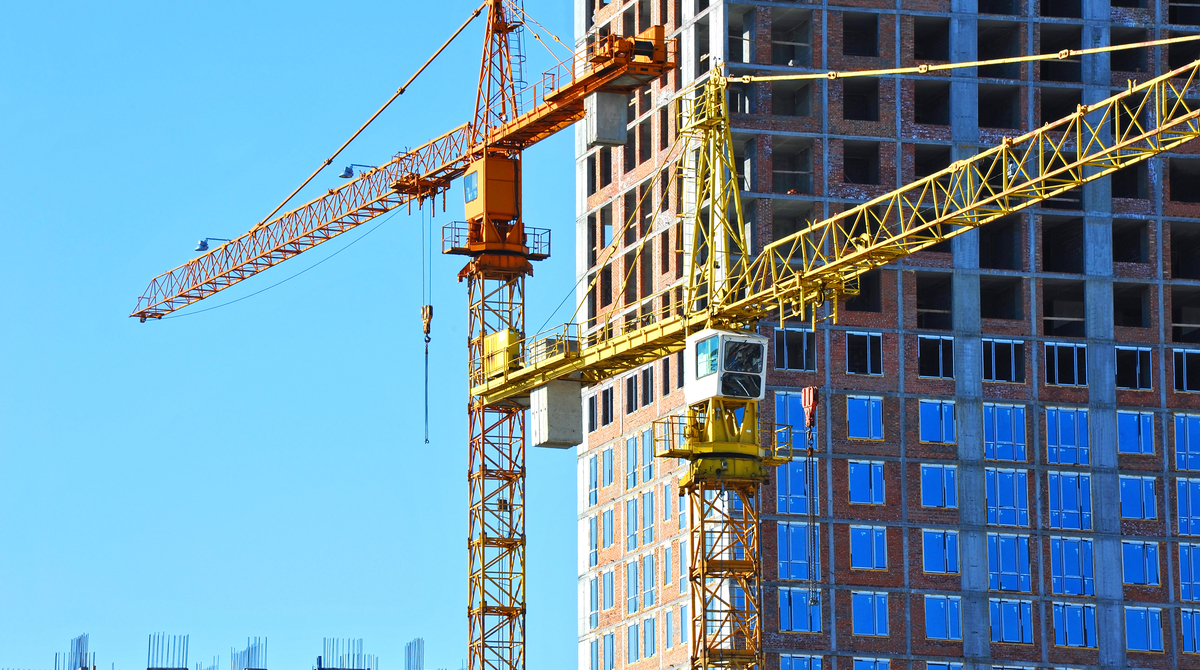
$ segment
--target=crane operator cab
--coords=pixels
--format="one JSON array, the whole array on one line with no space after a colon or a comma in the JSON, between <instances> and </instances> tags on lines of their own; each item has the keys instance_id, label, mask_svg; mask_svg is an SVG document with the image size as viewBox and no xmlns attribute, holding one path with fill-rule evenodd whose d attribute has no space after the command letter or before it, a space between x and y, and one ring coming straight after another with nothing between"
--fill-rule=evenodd
<instances>
[{"instance_id":1,"label":"crane operator cab","mask_svg":"<svg viewBox=\"0 0 1200 670\"><path fill-rule=\"evenodd\" d=\"M763 400L765 393L765 357L768 339L749 331L733 331L706 329L688 337L686 342L685 361L685 401L690 405L713 398L723 398L739 400Z\"/></svg>"}]
</instances>

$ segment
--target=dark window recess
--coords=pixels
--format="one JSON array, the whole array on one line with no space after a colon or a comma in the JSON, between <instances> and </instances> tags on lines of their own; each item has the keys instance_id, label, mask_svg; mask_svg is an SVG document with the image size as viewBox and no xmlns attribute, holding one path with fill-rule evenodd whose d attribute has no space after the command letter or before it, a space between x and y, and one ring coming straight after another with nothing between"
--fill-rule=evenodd
<instances>
[{"instance_id":1,"label":"dark window recess","mask_svg":"<svg viewBox=\"0 0 1200 670\"><path fill-rule=\"evenodd\" d=\"M626 143L622 146L623 162L623 167L625 173L631 171L637 166L637 149L636 142L637 136L636 132L628 132Z\"/></svg>"},{"instance_id":2,"label":"dark window recess","mask_svg":"<svg viewBox=\"0 0 1200 670\"><path fill-rule=\"evenodd\" d=\"M612 386L601 391L601 426L606 426L612 423L615 417L614 412L614 392Z\"/></svg>"},{"instance_id":3,"label":"dark window recess","mask_svg":"<svg viewBox=\"0 0 1200 670\"><path fill-rule=\"evenodd\" d=\"M1122 168L1111 174L1111 197L1121 198L1144 199L1148 197L1147 163L1143 162Z\"/></svg>"},{"instance_id":4,"label":"dark window recess","mask_svg":"<svg viewBox=\"0 0 1200 670\"><path fill-rule=\"evenodd\" d=\"M923 273L916 276L917 328L948 330L953 329L952 308L952 276L947 273Z\"/></svg>"},{"instance_id":5,"label":"dark window recess","mask_svg":"<svg viewBox=\"0 0 1200 670\"><path fill-rule=\"evenodd\" d=\"M1171 24L1182 25L1200 25L1200 3L1195 2L1195 0L1172 0L1168 5L1168 21Z\"/></svg>"},{"instance_id":6,"label":"dark window recess","mask_svg":"<svg viewBox=\"0 0 1200 670\"><path fill-rule=\"evenodd\" d=\"M1172 70L1180 68L1200 59L1200 42L1194 41L1190 42L1183 42L1167 45L1168 67ZM1171 30L1170 37L1180 37L1189 36L1194 33L1185 33ZM1195 10L1200 11L1200 6L1196 6Z\"/></svg>"},{"instance_id":7,"label":"dark window recess","mask_svg":"<svg viewBox=\"0 0 1200 670\"><path fill-rule=\"evenodd\" d=\"M642 406L646 406L653 402L654 396L654 370L653 366L648 366L641 371L641 392L642 396L641 401Z\"/></svg>"},{"instance_id":8,"label":"dark window recess","mask_svg":"<svg viewBox=\"0 0 1200 670\"><path fill-rule=\"evenodd\" d=\"M1113 258L1114 262L1135 263L1149 263L1149 251L1148 226L1146 222L1133 220L1118 220L1113 220L1112 229L1112 238Z\"/></svg>"},{"instance_id":9,"label":"dark window recess","mask_svg":"<svg viewBox=\"0 0 1200 670\"><path fill-rule=\"evenodd\" d=\"M1085 290L1083 281L1045 281L1043 285L1043 329L1046 336L1063 337L1086 337L1085 316Z\"/></svg>"},{"instance_id":10,"label":"dark window recess","mask_svg":"<svg viewBox=\"0 0 1200 670\"><path fill-rule=\"evenodd\" d=\"M1039 4L1040 8L1040 15L1047 17L1072 18L1081 18L1081 0L1042 0Z\"/></svg>"},{"instance_id":11,"label":"dark window recess","mask_svg":"<svg viewBox=\"0 0 1200 670\"><path fill-rule=\"evenodd\" d=\"M1135 390L1152 390L1151 350L1147 348L1127 348L1117 347L1116 352L1116 388Z\"/></svg>"},{"instance_id":12,"label":"dark window recess","mask_svg":"<svg viewBox=\"0 0 1200 670\"><path fill-rule=\"evenodd\" d=\"M950 125L950 82L938 81L923 81L919 80L914 83L914 119L916 123L940 125Z\"/></svg>"},{"instance_id":13,"label":"dark window recess","mask_svg":"<svg viewBox=\"0 0 1200 670\"><path fill-rule=\"evenodd\" d=\"M1024 383L1025 379L1024 347L1022 342L1016 341L994 340L983 339L982 343L983 363L983 381Z\"/></svg>"},{"instance_id":14,"label":"dark window recess","mask_svg":"<svg viewBox=\"0 0 1200 670\"><path fill-rule=\"evenodd\" d=\"M638 141L639 163L643 163L649 161L653 155L652 128L652 120L648 119L638 125Z\"/></svg>"},{"instance_id":15,"label":"dark window recess","mask_svg":"<svg viewBox=\"0 0 1200 670\"><path fill-rule=\"evenodd\" d=\"M987 14L1015 15L1019 13L1018 0L978 0L977 8L979 13Z\"/></svg>"},{"instance_id":16,"label":"dark window recess","mask_svg":"<svg viewBox=\"0 0 1200 670\"><path fill-rule=\"evenodd\" d=\"M1021 125L1019 112L1020 102L1019 88L1012 86L986 85L980 84L978 88L978 114L979 126L986 128L1019 129Z\"/></svg>"},{"instance_id":17,"label":"dark window recess","mask_svg":"<svg viewBox=\"0 0 1200 670\"><path fill-rule=\"evenodd\" d=\"M1018 320L1024 318L1022 294L1022 279L1014 277L1000 277L984 275L980 277L980 317L990 319L999 319Z\"/></svg>"},{"instance_id":18,"label":"dark window recess","mask_svg":"<svg viewBox=\"0 0 1200 670\"><path fill-rule=\"evenodd\" d=\"M874 78L848 78L843 81L843 118L847 120L879 121L879 80Z\"/></svg>"},{"instance_id":19,"label":"dark window recess","mask_svg":"<svg viewBox=\"0 0 1200 670\"><path fill-rule=\"evenodd\" d=\"M612 147L605 147L600 149L599 156L599 184L601 188L612 183L613 174L612 151Z\"/></svg>"},{"instance_id":20,"label":"dark window recess","mask_svg":"<svg viewBox=\"0 0 1200 670\"><path fill-rule=\"evenodd\" d=\"M986 269L1021 270L1021 250L1023 246L1020 239L1021 228L1019 215L1012 215L992 222L979 229L978 239L979 243L979 267Z\"/></svg>"},{"instance_id":21,"label":"dark window recess","mask_svg":"<svg viewBox=\"0 0 1200 670\"><path fill-rule=\"evenodd\" d=\"M1056 54L1065 49L1080 50L1082 26L1041 23L1040 43L1042 54ZM1042 81L1081 82L1081 69L1080 56L1071 58L1040 61L1040 77ZM1055 4L1063 0L1055 0Z\"/></svg>"},{"instance_id":22,"label":"dark window recess","mask_svg":"<svg viewBox=\"0 0 1200 670\"><path fill-rule=\"evenodd\" d=\"M1086 368L1087 369L1086 345L1046 343L1045 347L1046 361L1046 383L1050 385L1073 386L1087 386Z\"/></svg>"},{"instance_id":23,"label":"dark window recess","mask_svg":"<svg viewBox=\"0 0 1200 670\"><path fill-rule=\"evenodd\" d=\"M863 375L882 375L882 367L881 334L875 333L847 333L846 345L847 359L847 373Z\"/></svg>"},{"instance_id":24,"label":"dark window recess","mask_svg":"<svg viewBox=\"0 0 1200 670\"><path fill-rule=\"evenodd\" d=\"M977 42L978 60L993 60L1014 57L1020 55L1020 42L1017 24L1008 22L980 21L977 30ZM1005 63L977 67L979 78L993 78L1016 79L1020 77L1020 63Z\"/></svg>"},{"instance_id":25,"label":"dark window recess","mask_svg":"<svg viewBox=\"0 0 1200 670\"><path fill-rule=\"evenodd\" d=\"M953 338L949 338L920 336L918 340L918 373L920 377L945 378L954 378Z\"/></svg>"},{"instance_id":26,"label":"dark window recess","mask_svg":"<svg viewBox=\"0 0 1200 670\"><path fill-rule=\"evenodd\" d=\"M626 378L625 388L626 414L632 413L638 409L638 381L636 373Z\"/></svg>"},{"instance_id":27,"label":"dark window recess","mask_svg":"<svg viewBox=\"0 0 1200 670\"><path fill-rule=\"evenodd\" d=\"M1172 341L1182 343L1200 343L1200 289L1177 286L1173 286L1171 290L1172 308Z\"/></svg>"},{"instance_id":28,"label":"dark window recess","mask_svg":"<svg viewBox=\"0 0 1200 670\"><path fill-rule=\"evenodd\" d=\"M597 191L598 168L597 153L593 152L587 156L586 166L587 172L587 195L594 195Z\"/></svg>"},{"instance_id":29,"label":"dark window recess","mask_svg":"<svg viewBox=\"0 0 1200 670\"><path fill-rule=\"evenodd\" d=\"M1083 221L1080 217L1062 220L1043 219L1042 228L1042 269L1047 272L1083 274Z\"/></svg>"},{"instance_id":30,"label":"dark window recess","mask_svg":"<svg viewBox=\"0 0 1200 670\"><path fill-rule=\"evenodd\" d=\"M1146 8L1148 0L1110 0L1110 7L1135 8Z\"/></svg>"},{"instance_id":31,"label":"dark window recess","mask_svg":"<svg viewBox=\"0 0 1200 670\"><path fill-rule=\"evenodd\" d=\"M1150 299L1148 287L1143 285L1114 284L1113 291L1114 312L1114 326L1145 328L1150 327Z\"/></svg>"},{"instance_id":32,"label":"dark window recess","mask_svg":"<svg viewBox=\"0 0 1200 670\"><path fill-rule=\"evenodd\" d=\"M1191 203L1200 202L1200 161L1187 159L1169 158L1170 200L1177 202L1187 202Z\"/></svg>"},{"instance_id":33,"label":"dark window recess","mask_svg":"<svg viewBox=\"0 0 1200 670\"><path fill-rule=\"evenodd\" d=\"M1193 351L1175 350L1173 354L1174 370L1174 387L1176 391L1189 392L1200 392L1200 351Z\"/></svg>"},{"instance_id":34,"label":"dark window recess","mask_svg":"<svg viewBox=\"0 0 1200 670\"><path fill-rule=\"evenodd\" d=\"M1110 70L1118 72L1147 72L1147 62L1146 49L1130 49L1113 51L1109 53L1110 61ZM1110 41L1111 45L1133 44L1148 41L1145 29L1110 27ZM1112 0L1112 6L1117 6L1117 0Z\"/></svg>"},{"instance_id":35,"label":"dark window recess","mask_svg":"<svg viewBox=\"0 0 1200 670\"><path fill-rule=\"evenodd\" d=\"M880 281L881 275L879 270L873 270L859 276L859 294L846 300L843 307L848 311L871 312L881 312L881 288Z\"/></svg>"},{"instance_id":36,"label":"dark window recess","mask_svg":"<svg viewBox=\"0 0 1200 670\"><path fill-rule=\"evenodd\" d=\"M870 13L843 13L842 17L843 25L843 56L864 56L873 57L878 56L878 18L876 14Z\"/></svg>"},{"instance_id":37,"label":"dark window recess","mask_svg":"<svg viewBox=\"0 0 1200 670\"><path fill-rule=\"evenodd\" d=\"M772 192L793 195L812 193L812 151L807 139L799 143L792 139L775 138L772 165Z\"/></svg>"},{"instance_id":38,"label":"dark window recess","mask_svg":"<svg viewBox=\"0 0 1200 670\"><path fill-rule=\"evenodd\" d=\"M772 114L778 116L793 116L808 117L812 116L811 99L812 86L808 83L800 83L784 81L771 82L771 90Z\"/></svg>"},{"instance_id":39,"label":"dark window recess","mask_svg":"<svg viewBox=\"0 0 1200 670\"><path fill-rule=\"evenodd\" d=\"M1077 112L1082 100L1082 90L1076 89L1040 88L1041 98L1041 124L1052 123Z\"/></svg>"},{"instance_id":40,"label":"dark window recess","mask_svg":"<svg viewBox=\"0 0 1200 670\"><path fill-rule=\"evenodd\" d=\"M811 12L788 11L777 8L772 11L772 64L796 67L808 67L812 65Z\"/></svg>"},{"instance_id":41,"label":"dark window recess","mask_svg":"<svg viewBox=\"0 0 1200 670\"><path fill-rule=\"evenodd\" d=\"M914 21L914 32L913 53L915 60L948 61L950 50L950 22L948 18L916 17Z\"/></svg>"},{"instance_id":42,"label":"dark window recess","mask_svg":"<svg viewBox=\"0 0 1200 670\"><path fill-rule=\"evenodd\" d=\"M1170 224L1171 272L1172 278L1179 279L1200 279L1200 226L1175 222Z\"/></svg>"},{"instance_id":43,"label":"dark window recess","mask_svg":"<svg viewBox=\"0 0 1200 670\"><path fill-rule=\"evenodd\" d=\"M919 144L914 147L914 176L920 179L937 173L949 167L951 163L951 147L942 145L931 145Z\"/></svg>"},{"instance_id":44,"label":"dark window recess","mask_svg":"<svg viewBox=\"0 0 1200 670\"><path fill-rule=\"evenodd\" d=\"M808 226L812 218L812 203L789 200L775 200L774 205L774 213L772 219L772 240L779 240L799 231Z\"/></svg>"},{"instance_id":45,"label":"dark window recess","mask_svg":"<svg viewBox=\"0 0 1200 670\"><path fill-rule=\"evenodd\" d=\"M588 412L588 432L594 432L599 426L599 421L597 397L594 395L588 398L587 406Z\"/></svg>"},{"instance_id":46,"label":"dark window recess","mask_svg":"<svg viewBox=\"0 0 1200 670\"><path fill-rule=\"evenodd\" d=\"M753 89L751 84L731 83L728 87L729 109L730 113L750 114L755 113L753 97Z\"/></svg>"},{"instance_id":47,"label":"dark window recess","mask_svg":"<svg viewBox=\"0 0 1200 670\"><path fill-rule=\"evenodd\" d=\"M845 141L843 145L843 162L844 182L854 184L879 184L879 142L869 142Z\"/></svg>"},{"instance_id":48,"label":"dark window recess","mask_svg":"<svg viewBox=\"0 0 1200 670\"><path fill-rule=\"evenodd\" d=\"M789 370L812 371L816 370L816 358L815 333L808 330L792 329L775 329L775 369L782 370Z\"/></svg>"}]
</instances>

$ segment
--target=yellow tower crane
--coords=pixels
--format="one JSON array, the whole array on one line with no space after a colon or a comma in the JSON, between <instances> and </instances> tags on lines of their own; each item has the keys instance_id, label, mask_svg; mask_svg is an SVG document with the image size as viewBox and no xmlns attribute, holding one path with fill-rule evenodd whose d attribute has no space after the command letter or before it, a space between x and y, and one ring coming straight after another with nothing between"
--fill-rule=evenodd
<instances>
[{"instance_id":1,"label":"yellow tower crane","mask_svg":"<svg viewBox=\"0 0 1200 670\"><path fill-rule=\"evenodd\" d=\"M685 199L687 273L682 301L665 292L622 305L583 325L574 322L533 336L524 332L524 281L530 262L548 256L548 233L524 227L520 214L520 151L584 117L589 95L635 91L673 67L674 48L658 26L636 36L609 36L566 59L544 76L522 107L513 76L512 38L528 18L513 0L486 0L472 17L486 10L487 23L475 119L295 210L254 226L248 233L154 279L131 316L153 320L213 294L398 206L443 195L453 179L466 176L467 222L444 229L444 251L470 256L461 274L470 293L470 559L470 670L517 670L524 667L524 408L561 396L537 392L556 382L580 389L686 348L687 411L684 417L655 421L656 453L691 462L681 485L690 498L692 668L763 668L759 492L770 468L792 458L791 432L762 424L757 417L767 348L755 331L760 320L814 317L818 307L852 295L863 273L1200 137L1200 111L1193 102L1200 60L1110 97L923 179L771 243L755 255L745 238L727 107L728 80L717 67L704 81L678 94L682 177ZM1110 48L1017 60L1071 57ZM971 63L911 69L918 72L980 64ZM580 396L564 394L577 408ZM817 404L807 393L806 411Z\"/></svg>"}]
</instances>

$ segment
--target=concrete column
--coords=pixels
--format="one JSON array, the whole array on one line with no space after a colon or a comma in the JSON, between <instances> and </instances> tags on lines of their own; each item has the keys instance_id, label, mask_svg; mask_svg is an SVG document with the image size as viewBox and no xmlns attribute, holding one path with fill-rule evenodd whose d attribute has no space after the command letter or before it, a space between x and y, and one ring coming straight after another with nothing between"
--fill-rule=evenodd
<instances>
[{"instance_id":1,"label":"concrete column","mask_svg":"<svg viewBox=\"0 0 1200 670\"><path fill-rule=\"evenodd\" d=\"M953 317L956 418L958 458L960 535L960 556L964 668L968 670L991 670L990 629L986 532L986 490L984 472L981 351L979 297L978 231L970 231L951 239L954 258L953 285ZM957 160L976 155L979 141L977 72L973 69L951 70L951 115L952 157ZM952 0L950 24L950 60L959 62L977 60L977 4L975 0Z\"/></svg>"}]
</instances>

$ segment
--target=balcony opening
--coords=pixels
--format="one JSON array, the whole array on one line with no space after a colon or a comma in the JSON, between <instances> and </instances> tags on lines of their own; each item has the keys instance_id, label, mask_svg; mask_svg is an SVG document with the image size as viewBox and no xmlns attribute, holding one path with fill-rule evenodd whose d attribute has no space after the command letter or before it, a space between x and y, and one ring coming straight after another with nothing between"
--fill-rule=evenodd
<instances>
[{"instance_id":1,"label":"balcony opening","mask_svg":"<svg viewBox=\"0 0 1200 670\"><path fill-rule=\"evenodd\" d=\"M979 84L978 89L978 118L979 126L985 128L1012 129L1019 129L1021 125L1020 120L1020 95L1018 87L1005 85L993 85Z\"/></svg>"},{"instance_id":2,"label":"balcony opening","mask_svg":"<svg viewBox=\"0 0 1200 670\"><path fill-rule=\"evenodd\" d=\"M1191 159L1169 158L1170 200L1176 202L1186 202L1191 203L1200 202L1200 161Z\"/></svg>"},{"instance_id":3,"label":"balcony opening","mask_svg":"<svg viewBox=\"0 0 1200 670\"><path fill-rule=\"evenodd\" d=\"M1200 25L1200 3L1195 0L1173 0L1168 3L1168 21L1171 24L1182 25Z\"/></svg>"},{"instance_id":4,"label":"balcony opening","mask_svg":"<svg viewBox=\"0 0 1200 670\"><path fill-rule=\"evenodd\" d=\"M775 136L772 141L772 192L789 195L811 194L813 190L813 173L812 140L805 138L786 137Z\"/></svg>"},{"instance_id":5,"label":"balcony opening","mask_svg":"<svg viewBox=\"0 0 1200 670\"><path fill-rule=\"evenodd\" d=\"M1110 0L1110 7L1135 8L1146 8L1148 0Z\"/></svg>"},{"instance_id":6,"label":"balcony opening","mask_svg":"<svg viewBox=\"0 0 1200 670\"><path fill-rule=\"evenodd\" d=\"M953 329L952 306L952 276L948 273L918 273L916 277L917 327L924 329L949 330Z\"/></svg>"},{"instance_id":7,"label":"balcony opening","mask_svg":"<svg viewBox=\"0 0 1200 670\"><path fill-rule=\"evenodd\" d=\"M1019 215L1011 215L995 221L979 229L979 266L984 269L1021 270L1021 251L1023 247Z\"/></svg>"},{"instance_id":8,"label":"balcony opening","mask_svg":"<svg viewBox=\"0 0 1200 670\"><path fill-rule=\"evenodd\" d=\"M979 13L984 14L1015 15L1019 14L1019 9L1018 0L978 0L977 8Z\"/></svg>"},{"instance_id":9,"label":"balcony opening","mask_svg":"<svg viewBox=\"0 0 1200 670\"><path fill-rule=\"evenodd\" d=\"M812 67L812 31L811 10L782 10L775 7L772 11L772 64L796 67Z\"/></svg>"},{"instance_id":10,"label":"balcony opening","mask_svg":"<svg viewBox=\"0 0 1200 670\"><path fill-rule=\"evenodd\" d=\"M772 240L779 240L806 228L814 219L813 203L788 199L776 199L772 201Z\"/></svg>"},{"instance_id":11,"label":"balcony opening","mask_svg":"<svg viewBox=\"0 0 1200 670\"><path fill-rule=\"evenodd\" d=\"M881 271L877 269L862 274L859 278L859 294L844 301L844 307L847 311L868 312L881 312Z\"/></svg>"},{"instance_id":12,"label":"balcony opening","mask_svg":"<svg viewBox=\"0 0 1200 670\"><path fill-rule=\"evenodd\" d=\"M737 82L732 82L727 86L729 110L731 114L750 114L755 113L754 104L754 98L753 94L754 90L753 84L749 84Z\"/></svg>"},{"instance_id":13,"label":"balcony opening","mask_svg":"<svg viewBox=\"0 0 1200 670\"><path fill-rule=\"evenodd\" d=\"M1175 279L1195 279L1200 280L1200 225L1177 222L1172 222L1170 226L1171 276Z\"/></svg>"},{"instance_id":14,"label":"balcony opening","mask_svg":"<svg viewBox=\"0 0 1200 670\"><path fill-rule=\"evenodd\" d=\"M1041 96L1041 124L1052 123L1077 112L1082 100L1082 91L1078 89L1043 88L1040 90Z\"/></svg>"},{"instance_id":15,"label":"balcony opening","mask_svg":"<svg viewBox=\"0 0 1200 670\"><path fill-rule=\"evenodd\" d=\"M1045 280L1043 284L1043 330L1046 337L1086 337L1085 316L1085 286L1083 281Z\"/></svg>"},{"instance_id":16,"label":"balcony opening","mask_svg":"<svg viewBox=\"0 0 1200 670\"><path fill-rule=\"evenodd\" d=\"M950 83L945 81L931 81L917 80L914 84L914 122L923 124L950 125Z\"/></svg>"},{"instance_id":17,"label":"balcony opening","mask_svg":"<svg viewBox=\"0 0 1200 670\"><path fill-rule=\"evenodd\" d=\"M1018 25L1010 22L992 21L979 21L977 29L977 42L978 60L991 60L1014 57L1020 55L1020 36ZM978 77L983 78L997 78L1016 79L1020 77L1020 63L1005 63L978 67Z\"/></svg>"},{"instance_id":18,"label":"balcony opening","mask_svg":"<svg viewBox=\"0 0 1200 670\"><path fill-rule=\"evenodd\" d=\"M1022 282L1020 278L986 275L980 275L980 317L988 319L998 319L1019 320L1024 318Z\"/></svg>"},{"instance_id":19,"label":"balcony opening","mask_svg":"<svg viewBox=\"0 0 1200 670\"><path fill-rule=\"evenodd\" d=\"M1042 54L1056 54L1065 49L1077 50L1081 49L1081 26L1046 24L1041 24L1040 29L1040 45ZM1059 60L1040 61L1040 79L1044 81L1081 82L1081 69L1080 56Z\"/></svg>"},{"instance_id":20,"label":"balcony opening","mask_svg":"<svg viewBox=\"0 0 1200 670\"><path fill-rule=\"evenodd\" d=\"M1142 221L1117 219L1112 222L1112 238L1113 258L1114 262L1133 263L1149 263L1149 234L1147 222Z\"/></svg>"},{"instance_id":21,"label":"balcony opening","mask_svg":"<svg viewBox=\"0 0 1200 670\"><path fill-rule=\"evenodd\" d=\"M694 78L698 78L711 70L711 55L709 51L710 43L710 33L708 17L703 17L695 22L695 69Z\"/></svg>"},{"instance_id":22,"label":"balcony opening","mask_svg":"<svg viewBox=\"0 0 1200 670\"><path fill-rule=\"evenodd\" d=\"M1147 72L1147 50L1134 48L1109 52L1110 70L1116 72ZM1148 41L1146 30L1139 28L1122 28L1114 26L1110 28L1110 41L1111 45L1133 44ZM1115 0L1112 6L1117 6Z\"/></svg>"},{"instance_id":23,"label":"balcony opening","mask_svg":"<svg viewBox=\"0 0 1200 670\"><path fill-rule=\"evenodd\" d=\"M850 120L879 121L879 80L874 78L855 78L843 79L843 119Z\"/></svg>"},{"instance_id":24,"label":"balcony opening","mask_svg":"<svg viewBox=\"0 0 1200 670\"><path fill-rule=\"evenodd\" d=\"M1045 208L1074 210L1081 210L1083 206L1083 192L1082 185L1072 187L1065 191L1052 196L1043 201L1041 206ZM1070 165L1076 164L1078 157L1071 149L1064 147L1057 154L1050 156L1044 162L1046 163L1045 172L1060 170Z\"/></svg>"},{"instance_id":25,"label":"balcony opening","mask_svg":"<svg viewBox=\"0 0 1200 670\"><path fill-rule=\"evenodd\" d=\"M812 95L812 87L810 82L798 81L771 81L772 114L776 116L812 117L811 99Z\"/></svg>"},{"instance_id":26,"label":"balcony opening","mask_svg":"<svg viewBox=\"0 0 1200 670\"><path fill-rule=\"evenodd\" d=\"M1200 343L1200 288L1177 286L1171 286L1172 312L1172 341L1179 343Z\"/></svg>"},{"instance_id":27,"label":"balcony opening","mask_svg":"<svg viewBox=\"0 0 1200 670\"><path fill-rule=\"evenodd\" d=\"M1168 67L1172 70L1180 68L1200 59L1200 42L1193 41L1187 42L1175 43L1167 45ZM1170 37L1179 37L1190 36L1196 33L1191 33L1176 31L1170 31ZM1200 10L1200 5L1196 5L1196 10Z\"/></svg>"},{"instance_id":28,"label":"balcony opening","mask_svg":"<svg viewBox=\"0 0 1200 670\"><path fill-rule=\"evenodd\" d=\"M1042 271L1051 272L1082 274L1084 270L1083 258L1083 218L1071 218L1065 219L1044 217L1042 224Z\"/></svg>"},{"instance_id":29,"label":"balcony opening","mask_svg":"<svg viewBox=\"0 0 1200 670\"><path fill-rule=\"evenodd\" d=\"M754 39L755 11L750 9L740 12L731 7L728 13L728 42L729 63L754 63Z\"/></svg>"},{"instance_id":30,"label":"balcony opening","mask_svg":"<svg viewBox=\"0 0 1200 670\"><path fill-rule=\"evenodd\" d=\"M921 17L919 16L914 19L914 32L913 53L915 60L934 61L950 61L950 23L948 18Z\"/></svg>"},{"instance_id":31,"label":"balcony opening","mask_svg":"<svg viewBox=\"0 0 1200 670\"><path fill-rule=\"evenodd\" d=\"M1040 15L1046 17L1069 18L1081 18L1081 0L1042 0L1039 4L1040 8Z\"/></svg>"},{"instance_id":32,"label":"balcony opening","mask_svg":"<svg viewBox=\"0 0 1200 670\"><path fill-rule=\"evenodd\" d=\"M918 179L932 175L949 167L951 163L951 146L918 144L914 148L914 177Z\"/></svg>"},{"instance_id":33,"label":"balcony opening","mask_svg":"<svg viewBox=\"0 0 1200 670\"><path fill-rule=\"evenodd\" d=\"M843 145L843 161L844 183L857 184L869 184L876 185L880 183L879 166L879 142L845 141Z\"/></svg>"},{"instance_id":34,"label":"balcony opening","mask_svg":"<svg viewBox=\"0 0 1200 670\"><path fill-rule=\"evenodd\" d=\"M741 137L734 137L734 162L737 172L736 176L739 186L739 190L750 192L757 190L757 143L754 136L743 141Z\"/></svg>"},{"instance_id":35,"label":"balcony opening","mask_svg":"<svg viewBox=\"0 0 1200 670\"><path fill-rule=\"evenodd\" d=\"M1127 327L1146 328L1150 327L1150 299L1148 286L1142 285L1116 283L1113 288L1113 317L1115 326Z\"/></svg>"},{"instance_id":36,"label":"balcony opening","mask_svg":"<svg viewBox=\"0 0 1200 670\"><path fill-rule=\"evenodd\" d=\"M843 56L862 56L875 57L879 55L878 42L878 15L873 13L848 13L842 13L843 29Z\"/></svg>"},{"instance_id":37,"label":"balcony opening","mask_svg":"<svg viewBox=\"0 0 1200 670\"><path fill-rule=\"evenodd\" d=\"M1110 175L1111 197L1118 198L1144 199L1148 198L1148 186L1147 165L1146 161L1123 167Z\"/></svg>"}]
</instances>

